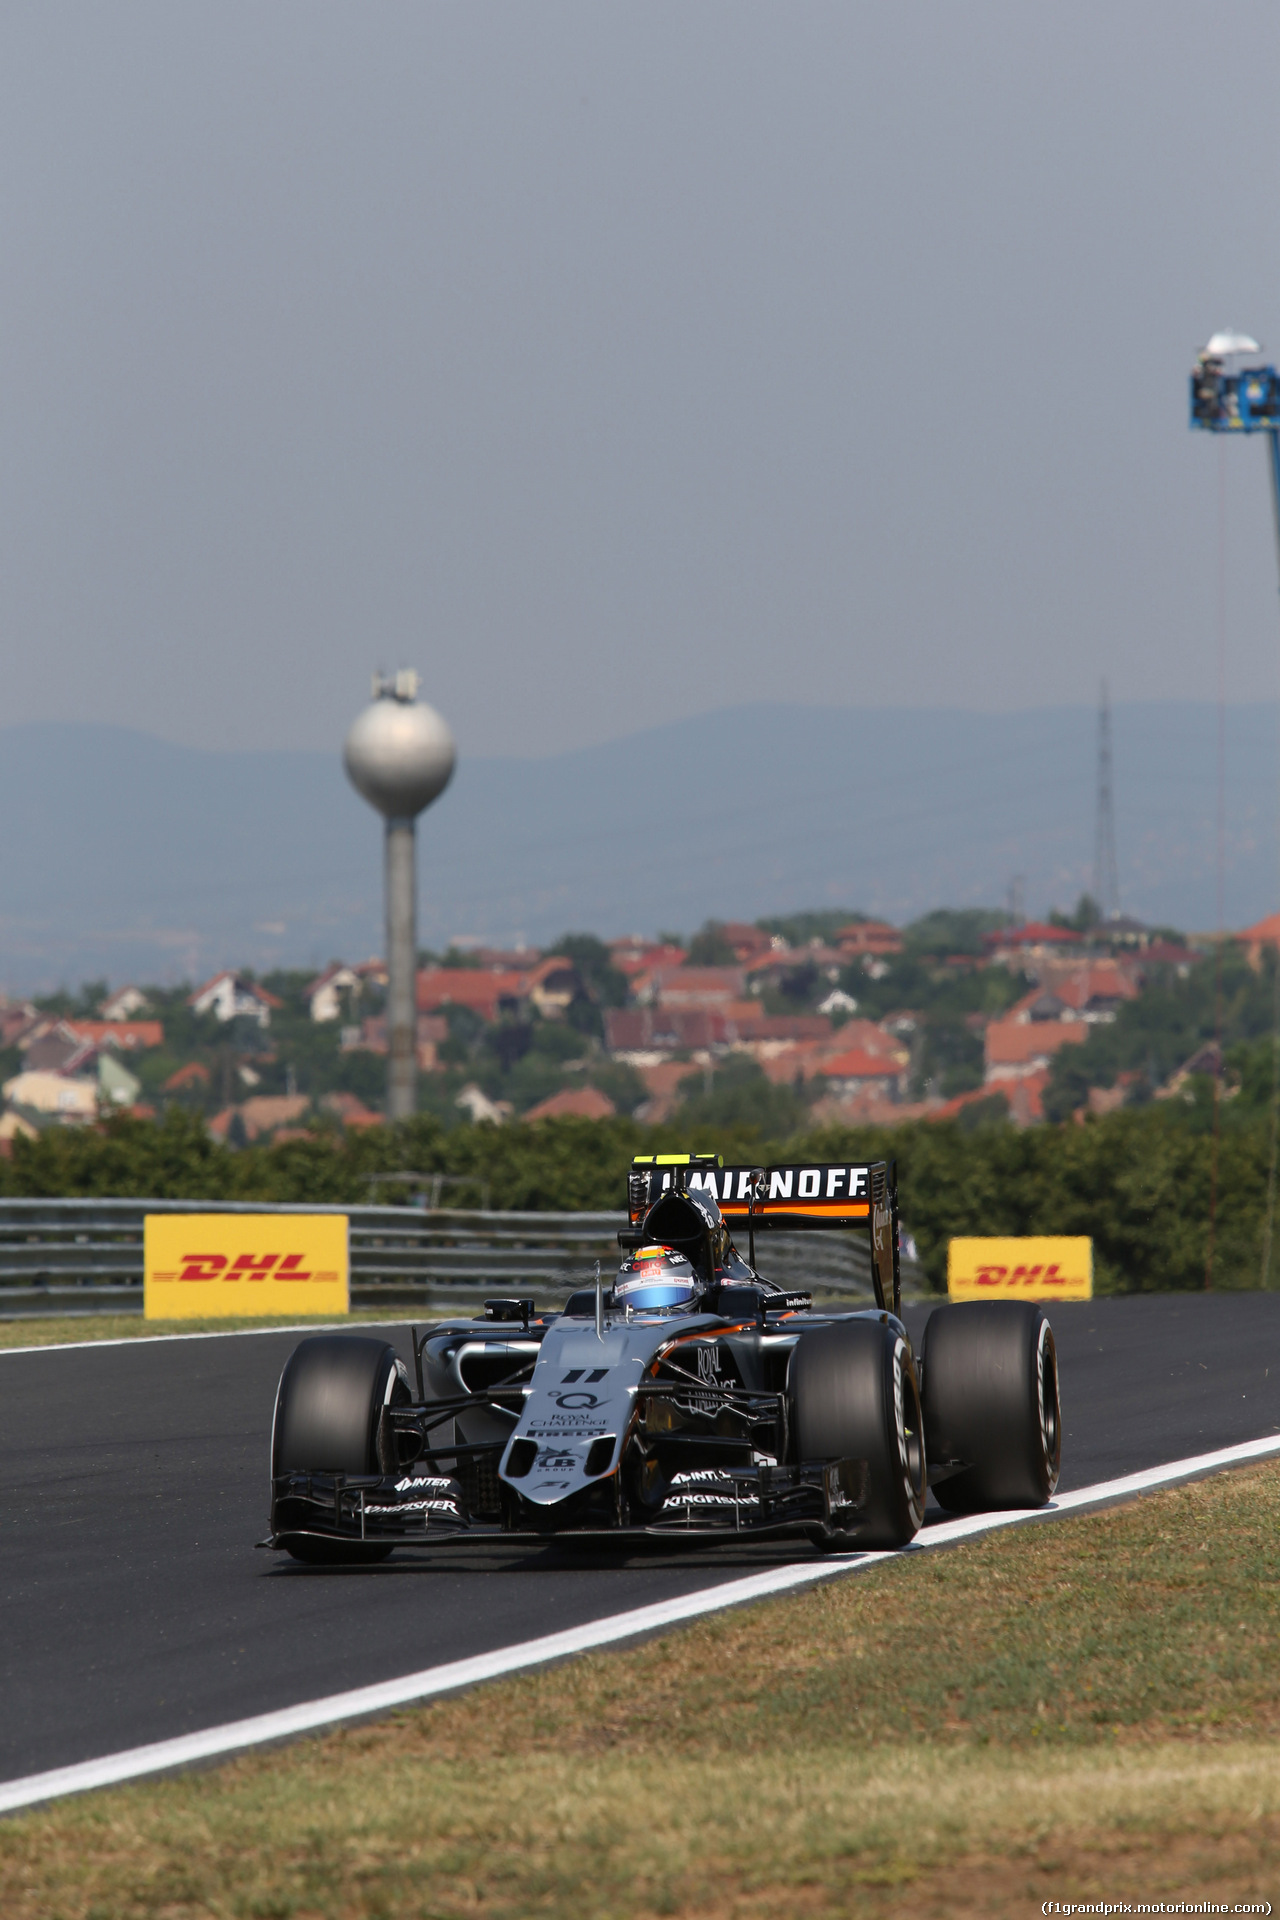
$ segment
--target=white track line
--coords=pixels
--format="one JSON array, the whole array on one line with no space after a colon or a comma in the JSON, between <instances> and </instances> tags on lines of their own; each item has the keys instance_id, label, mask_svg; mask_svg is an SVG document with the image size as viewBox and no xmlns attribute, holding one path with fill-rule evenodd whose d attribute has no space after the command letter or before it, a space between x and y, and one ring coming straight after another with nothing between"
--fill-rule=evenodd
<instances>
[{"instance_id":1,"label":"white track line","mask_svg":"<svg viewBox=\"0 0 1280 1920\"><path fill-rule=\"evenodd\" d=\"M383 1712L687 1622L695 1618L866 1569L897 1556L886 1552L869 1553L775 1568L672 1599L601 1618L578 1627L378 1683L0 1784L0 1813L198 1763ZM1280 1454L1280 1434L1195 1456L1064 1494L1045 1508L968 1516L932 1525L903 1553L916 1553L1033 1520L1049 1519L1086 1507L1121 1500L1209 1472Z\"/></svg>"}]
</instances>

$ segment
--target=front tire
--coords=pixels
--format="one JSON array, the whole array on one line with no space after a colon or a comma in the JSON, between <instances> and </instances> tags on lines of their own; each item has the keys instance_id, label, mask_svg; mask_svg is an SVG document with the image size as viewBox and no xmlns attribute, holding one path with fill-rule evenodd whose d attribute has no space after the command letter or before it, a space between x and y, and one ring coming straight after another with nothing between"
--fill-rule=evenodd
<instances>
[{"instance_id":1,"label":"front tire","mask_svg":"<svg viewBox=\"0 0 1280 1920\"><path fill-rule=\"evenodd\" d=\"M292 1470L366 1475L393 1470L395 1463L378 1458L383 1409L410 1399L405 1368L391 1345L377 1339L347 1334L324 1334L303 1340L287 1361L278 1386L272 1436L272 1479ZM291 1556L308 1564L369 1563L385 1559L392 1549L388 1544L329 1539L306 1533L291 1534L273 1510L273 1531Z\"/></svg>"},{"instance_id":2,"label":"front tire","mask_svg":"<svg viewBox=\"0 0 1280 1920\"><path fill-rule=\"evenodd\" d=\"M939 1505L951 1512L1044 1506L1057 1486L1061 1460L1061 1420L1056 1348L1050 1324L1038 1305L1015 1301L987 1301L951 1305L935 1311L928 1322L923 1347L923 1400L927 1454L930 1462L964 1461L964 1470L939 1481L933 1490Z\"/></svg>"},{"instance_id":3,"label":"front tire","mask_svg":"<svg viewBox=\"0 0 1280 1920\"><path fill-rule=\"evenodd\" d=\"M837 1323L802 1336L792 1356L787 1383L795 1456L798 1461L865 1460L868 1468L867 1500L854 1526L823 1528L824 1545L896 1548L910 1542L922 1523L927 1492L923 1425L915 1367L907 1341L888 1322L877 1319Z\"/></svg>"}]
</instances>

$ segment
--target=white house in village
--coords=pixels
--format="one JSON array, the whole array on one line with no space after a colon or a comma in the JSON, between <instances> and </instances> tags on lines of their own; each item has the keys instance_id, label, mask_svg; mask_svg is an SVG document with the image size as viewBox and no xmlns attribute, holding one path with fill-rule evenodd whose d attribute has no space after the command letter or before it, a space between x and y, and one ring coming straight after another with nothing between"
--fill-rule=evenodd
<instances>
[{"instance_id":1,"label":"white house in village","mask_svg":"<svg viewBox=\"0 0 1280 1920\"><path fill-rule=\"evenodd\" d=\"M510 1102L490 1099L476 1083L468 1083L456 1097L455 1105L466 1113L474 1123L488 1122L495 1125L500 1125L510 1118L513 1110Z\"/></svg>"},{"instance_id":2,"label":"white house in village","mask_svg":"<svg viewBox=\"0 0 1280 1920\"><path fill-rule=\"evenodd\" d=\"M343 1017L346 1011L342 995L349 994L354 998L358 997L362 983L360 974L354 968L335 961L307 986L304 993L312 1021L317 1023L332 1021Z\"/></svg>"},{"instance_id":3,"label":"white house in village","mask_svg":"<svg viewBox=\"0 0 1280 1920\"><path fill-rule=\"evenodd\" d=\"M128 985L118 990L99 1006L99 1015L103 1020L118 1022L128 1021L138 1014L148 1011L150 1004L145 994L136 986Z\"/></svg>"},{"instance_id":4,"label":"white house in village","mask_svg":"<svg viewBox=\"0 0 1280 1920\"><path fill-rule=\"evenodd\" d=\"M197 1015L211 1011L219 1022L228 1022L237 1018L251 1019L264 1028L270 1024L271 1011L281 1009L282 1002L264 988L233 970L225 970L213 977L189 997L188 1004Z\"/></svg>"}]
</instances>

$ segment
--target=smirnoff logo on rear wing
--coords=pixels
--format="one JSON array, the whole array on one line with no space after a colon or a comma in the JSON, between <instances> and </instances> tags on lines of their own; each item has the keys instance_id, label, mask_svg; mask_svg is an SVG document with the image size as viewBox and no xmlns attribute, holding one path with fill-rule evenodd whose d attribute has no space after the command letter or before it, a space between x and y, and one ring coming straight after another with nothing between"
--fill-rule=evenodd
<instances>
[{"instance_id":1,"label":"smirnoff logo on rear wing","mask_svg":"<svg viewBox=\"0 0 1280 1920\"><path fill-rule=\"evenodd\" d=\"M870 1168L865 1165L838 1164L788 1167L766 1169L763 1199L764 1207L792 1202L870 1201ZM701 1183L705 1190L713 1193L722 1206L748 1202L754 1170L744 1167L691 1173L688 1184L691 1189Z\"/></svg>"},{"instance_id":2,"label":"smirnoff logo on rear wing","mask_svg":"<svg viewBox=\"0 0 1280 1920\"><path fill-rule=\"evenodd\" d=\"M671 1185L676 1173L689 1191L703 1191L715 1198L727 1220L746 1222L749 1212L756 1226L868 1225L876 1175L880 1176L879 1194L883 1195L884 1168L865 1164L827 1163L768 1168L695 1166L689 1169L655 1165L649 1172L651 1201ZM753 1185L762 1173L757 1196L752 1204Z\"/></svg>"}]
</instances>

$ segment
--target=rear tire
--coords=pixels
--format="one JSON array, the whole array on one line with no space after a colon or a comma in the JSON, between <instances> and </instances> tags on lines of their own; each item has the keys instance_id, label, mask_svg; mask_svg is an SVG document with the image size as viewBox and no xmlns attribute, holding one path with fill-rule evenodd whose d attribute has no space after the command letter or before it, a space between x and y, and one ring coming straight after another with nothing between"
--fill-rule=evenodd
<instances>
[{"instance_id":1,"label":"rear tire","mask_svg":"<svg viewBox=\"0 0 1280 1920\"><path fill-rule=\"evenodd\" d=\"M1044 1506L1058 1483L1061 1453L1061 1421L1056 1348L1050 1324L1039 1307L1024 1301L988 1301L952 1305L935 1310L927 1324L922 1355L924 1423L927 1455L931 1462L965 1461L966 1470L938 1482L933 1490L938 1503L949 1512Z\"/></svg>"},{"instance_id":2,"label":"rear tire","mask_svg":"<svg viewBox=\"0 0 1280 1920\"><path fill-rule=\"evenodd\" d=\"M856 1524L849 1528L824 1527L821 1540L828 1545L895 1548L907 1544L921 1526L927 1494L923 1425L915 1366L905 1338L884 1320L838 1322L804 1335L793 1352L787 1380L795 1458L799 1461L865 1460L868 1465L867 1500Z\"/></svg>"},{"instance_id":3,"label":"rear tire","mask_svg":"<svg viewBox=\"0 0 1280 1920\"><path fill-rule=\"evenodd\" d=\"M394 1470L396 1462L378 1458L383 1408L410 1399L405 1368L392 1345L369 1337L325 1333L302 1341L285 1364L277 1392L272 1441L272 1477L292 1470L372 1475ZM273 1513L273 1530L292 1557L308 1564L369 1563L385 1559L392 1549L389 1544L331 1539L277 1529Z\"/></svg>"}]
</instances>

